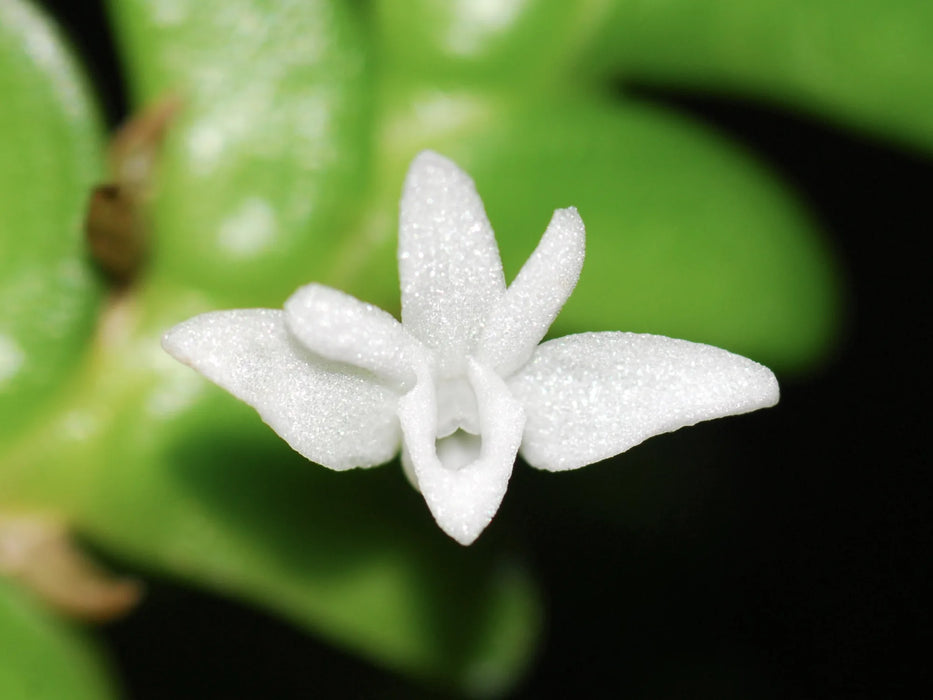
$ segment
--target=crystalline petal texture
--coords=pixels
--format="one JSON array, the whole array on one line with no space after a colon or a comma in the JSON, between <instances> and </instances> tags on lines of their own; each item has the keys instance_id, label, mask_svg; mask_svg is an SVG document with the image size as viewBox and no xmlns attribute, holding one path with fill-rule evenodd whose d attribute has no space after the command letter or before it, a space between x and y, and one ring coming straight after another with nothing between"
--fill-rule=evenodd
<instances>
[{"instance_id":1,"label":"crystalline petal texture","mask_svg":"<svg viewBox=\"0 0 933 700\"><path fill-rule=\"evenodd\" d=\"M287 300L284 311L260 309L207 313L170 329L162 342L167 351L252 406L281 437L308 459L337 470L388 462L402 447L402 464L442 529L461 544L470 544L490 522L503 499L517 452L533 467L554 471L574 469L613 456L652 436L704 420L769 407L779 399L774 374L759 364L717 348L658 336L623 333L584 333L539 344L574 288L583 264L586 231L575 208L557 210L538 246L511 285L506 288L495 238L472 180L451 161L427 151L413 160L401 199L398 257L402 300L402 324L385 312L339 291L313 283L301 288Z\"/></svg>"},{"instance_id":2,"label":"crystalline petal texture","mask_svg":"<svg viewBox=\"0 0 933 700\"><path fill-rule=\"evenodd\" d=\"M390 460L398 451L400 433L395 408L396 396L389 388L372 380L366 373L346 364L334 362L312 354L288 331L283 310L251 309L206 313L175 326L163 339L163 347L175 357L256 409L262 418L295 450L310 460L336 470L380 464Z\"/></svg>"},{"instance_id":3,"label":"crystalline petal texture","mask_svg":"<svg viewBox=\"0 0 933 700\"><path fill-rule=\"evenodd\" d=\"M446 373L463 372L466 357L471 352L490 310L506 291L498 249L482 203L470 178L445 158L426 151L415 158L405 182L400 207L399 245L398 253L403 325L436 353L440 371Z\"/></svg>"},{"instance_id":4,"label":"crystalline petal texture","mask_svg":"<svg viewBox=\"0 0 933 700\"><path fill-rule=\"evenodd\" d=\"M711 346L647 334L607 332L572 335L547 342L538 347L531 361L509 380L510 391L526 406L527 419L521 456L532 466L553 471L575 469L624 452L650 437L711 419L750 411L775 404L779 394L776 379L768 369L748 359Z\"/></svg>"}]
</instances>

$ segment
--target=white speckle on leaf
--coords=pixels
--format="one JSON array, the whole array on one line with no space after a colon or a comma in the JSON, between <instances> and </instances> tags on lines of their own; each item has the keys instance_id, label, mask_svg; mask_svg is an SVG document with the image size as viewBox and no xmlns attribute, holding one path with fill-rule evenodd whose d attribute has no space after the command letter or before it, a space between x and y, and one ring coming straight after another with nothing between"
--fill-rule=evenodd
<instances>
[{"instance_id":1,"label":"white speckle on leaf","mask_svg":"<svg viewBox=\"0 0 933 700\"><path fill-rule=\"evenodd\" d=\"M8 336L0 334L0 388L17 374L23 365L25 360L25 355L18 343Z\"/></svg>"},{"instance_id":2,"label":"white speckle on leaf","mask_svg":"<svg viewBox=\"0 0 933 700\"><path fill-rule=\"evenodd\" d=\"M224 146L224 137L221 131L216 125L209 123L192 125L187 138L187 145L191 163L198 174L207 175L213 170L222 153Z\"/></svg>"},{"instance_id":3,"label":"white speckle on leaf","mask_svg":"<svg viewBox=\"0 0 933 700\"><path fill-rule=\"evenodd\" d=\"M523 10L528 0L470 0L451 3L457 19L449 23L445 40L448 46L459 55L468 56L482 51L487 45L496 39L499 33L506 29Z\"/></svg>"},{"instance_id":4,"label":"white speckle on leaf","mask_svg":"<svg viewBox=\"0 0 933 700\"><path fill-rule=\"evenodd\" d=\"M275 211L267 200L257 197L250 197L243 201L231 215L221 223L218 233L218 241L221 247L236 257L247 257L263 251L271 244L277 234L277 224Z\"/></svg>"},{"instance_id":5,"label":"white speckle on leaf","mask_svg":"<svg viewBox=\"0 0 933 700\"><path fill-rule=\"evenodd\" d=\"M170 27L179 25L185 21L187 17L187 9L185 0L161 0L154 4L153 9L154 13L153 18L155 23L162 27Z\"/></svg>"},{"instance_id":6,"label":"white speckle on leaf","mask_svg":"<svg viewBox=\"0 0 933 700\"><path fill-rule=\"evenodd\" d=\"M84 441L97 429L99 422L97 418L89 412L81 411L72 411L64 416L61 425L62 431L67 437L77 442Z\"/></svg>"}]
</instances>

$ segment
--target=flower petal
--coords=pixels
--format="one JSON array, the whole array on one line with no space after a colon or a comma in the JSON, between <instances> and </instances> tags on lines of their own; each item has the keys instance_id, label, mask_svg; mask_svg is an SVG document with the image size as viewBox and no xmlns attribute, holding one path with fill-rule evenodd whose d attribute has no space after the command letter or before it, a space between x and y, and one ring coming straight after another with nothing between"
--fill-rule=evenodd
<instances>
[{"instance_id":1,"label":"flower petal","mask_svg":"<svg viewBox=\"0 0 933 700\"><path fill-rule=\"evenodd\" d=\"M743 413L774 405L779 397L778 383L769 369L750 360L715 347L653 335L626 333L588 333L564 337L544 343L537 349L531 361L508 382L511 392L524 404L527 418L521 456L534 467L554 471L573 469L616 455L655 435L714 418Z\"/></svg>"},{"instance_id":2,"label":"flower petal","mask_svg":"<svg viewBox=\"0 0 933 700\"><path fill-rule=\"evenodd\" d=\"M504 496L521 439L524 423L524 413L521 406L511 395L502 379L490 369L470 360L466 369L476 395L480 419L481 435L477 446L475 437L457 434L436 442L436 405L433 381L429 374L423 372L416 387L399 401L399 415L407 453L406 459L431 512L440 527L449 535L463 545L470 545L489 523L496 512ZM471 457L478 449L478 457L463 465Z\"/></svg>"},{"instance_id":3,"label":"flower petal","mask_svg":"<svg viewBox=\"0 0 933 700\"><path fill-rule=\"evenodd\" d=\"M470 177L449 160L435 153L427 151L416 156L407 175L400 205L399 247L398 251L403 323L410 332L429 347L438 351L441 372L445 375L462 371L464 359L471 350L491 307L504 294L505 286L497 245L483 206Z\"/></svg>"},{"instance_id":4,"label":"flower petal","mask_svg":"<svg viewBox=\"0 0 933 700\"><path fill-rule=\"evenodd\" d=\"M285 319L287 327L301 343L311 351L331 360L348 363L405 385L413 385L415 380L414 365L426 355L423 346L405 330L403 326L387 312L338 290L317 284L311 284L298 289L285 303Z\"/></svg>"},{"instance_id":5,"label":"flower petal","mask_svg":"<svg viewBox=\"0 0 933 700\"><path fill-rule=\"evenodd\" d=\"M507 376L527 362L575 287L583 264L585 249L585 230L583 222L575 208L556 210L540 242L502 298L493 308L485 326L478 345L478 358L496 369L501 376Z\"/></svg>"},{"instance_id":6,"label":"flower petal","mask_svg":"<svg viewBox=\"0 0 933 700\"><path fill-rule=\"evenodd\" d=\"M399 449L399 428L395 412L397 395L363 370L331 362L312 354L298 343L287 330L283 310L247 309L203 314L175 326L163 337L163 347L178 360L192 367L209 379L256 409L264 421L294 449L310 460L336 470L380 464L391 459Z\"/></svg>"}]
</instances>

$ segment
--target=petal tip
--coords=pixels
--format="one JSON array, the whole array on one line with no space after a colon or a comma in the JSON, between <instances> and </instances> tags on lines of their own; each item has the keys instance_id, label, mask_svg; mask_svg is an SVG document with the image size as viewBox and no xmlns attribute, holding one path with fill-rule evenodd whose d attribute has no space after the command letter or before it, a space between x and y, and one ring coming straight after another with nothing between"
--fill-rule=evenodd
<instances>
[{"instance_id":1,"label":"petal tip","mask_svg":"<svg viewBox=\"0 0 933 700\"><path fill-rule=\"evenodd\" d=\"M582 257L585 253L585 239L586 231L584 222L577 209L573 206L554 210L542 240L549 240L561 241L560 247L566 249L565 253L573 255L575 258L579 258L582 267Z\"/></svg>"},{"instance_id":2,"label":"petal tip","mask_svg":"<svg viewBox=\"0 0 933 700\"><path fill-rule=\"evenodd\" d=\"M464 547L472 545L475 542L482 530L480 530L474 534L470 534L459 536L450 532L447 532L457 543Z\"/></svg>"},{"instance_id":3,"label":"petal tip","mask_svg":"<svg viewBox=\"0 0 933 700\"><path fill-rule=\"evenodd\" d=\"M574 205L562 208L555 209L552 219L565 223L563 224L583 228L583 220L578 210Z\"/></svg>"},{"instance_id":4,"label":"petal tip","mask_svg":"<svg viewBox=\"0 0 933 700\"><path fill-rule=\"evenodd\" d=\"M732 356L735 360L734 372L740 373L733 375L735 382L735 390L744 396L745 413L775 406L780 401L780 387L776 375L768 367L748 358L730 353L724 353L728 356Z\"/></svg>"},{"instance_id":5,"label":"petal tip","mask_svg":"<svg viewBox=\"0 0 933 700\"><path fill-rule=\"evenodd\" d=\"M411 161L406 178L406 189L424 182L445 182L449 181L472 185L473 181L469 175L452 160L432 150L423 150Z\"/></svg>"},{"instance_id":6,"label":"petal tip","mask_svg":"<svg viewBox=\"0 0 933 700\"><path fill-rule=\"evenodd\" d=\"M413 469L418 486L437 525L449 536L463 546L471 545L492 521L504 497L511 465L505 474L492 475L491 481L487 470L478 461L458 472L449 472L438 463L428 470L419 469L417 465Z\"/></svg>"},{"instance_id":7,"label":"petal tip","mask_svg":"<svg viewBox=\"0 0 933 700\"><path fill-rule=\"evenodd\" d=\"M446 517L437 513L432 513L438 525L442 531L462 546L469 546L475 542L492 520L491 516L487 518L466 517L462 514Z\"/></svg>"},{"instance_id":8,"label":"petal tip","mask_svg":"<svg viewBox=\"0 0 933 700\"><path fill-rule=\"evenodd\" d=\"M767 408L772 407L778 404L780 400L780 388L779 383L774 373L766 367L762 366L763 374L762 401L761 408Z\"/></svg>"},{"instance_id":9,"label":"petal tip","mask_svg":"<svg viewBox=\"0 0 933 700\"><path fill-rule=\"evenodd\" d=\"M429 149L426 149L419 152L411 162L410 169L419 169L432 166L449 167L457 167L453 161L437 152Z\"/></svg>"},{"instance_id":10,"label":"petal tip","mask_svg":"<svg viewBox=\"0 0 933 700\"><path fill-rule=\"evenodd\" d=\"M554 236L563 240L563 254L574 259L577 263L571 267L574 269L574 286L582 268L585 252L586 227L576 207L571 206L566 208L556 209L545 233L545 237Z\"/></svg>"},{"instance_id":11,"label":"petal tip","mask_svg":"<svg viewBox=\"0 0 933 700\"><path fill-rule=\"evenodd\" d=\"M310 283L299 288L288 297L283 305L287 327L291 330L294 323L312 319L315 312L322 303L326 303L327 295L335 291L318 283Z\"/></svg>"},{"instance_id":12,"label":"petal tip","mask_svg":"<svg viewBox=\"0 0 933 700\"><path fill-rule=\"evenodd\" d=\"M185 362L188 355L187 349L190 345L191 334L190 327L190 320L178 324L170 328L164 332L161 338L161 346L165 352L181 362Z\"/></svg>"}]
</instances>

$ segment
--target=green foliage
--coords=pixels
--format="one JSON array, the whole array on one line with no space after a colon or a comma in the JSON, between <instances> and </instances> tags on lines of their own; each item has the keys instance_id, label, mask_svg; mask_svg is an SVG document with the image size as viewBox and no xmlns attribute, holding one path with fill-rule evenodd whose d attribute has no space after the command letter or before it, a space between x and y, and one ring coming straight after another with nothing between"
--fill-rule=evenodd
<instances>
[{"instance_id":1,"label":"green foliage","mask_svg":"<svg viewBox=\"0 0 933 700\"><path fill-rule=\"evenodd\" d=\"M0 664L0 698L28 698L32 700L105 700L115 697L102 662L89 642L64 622L48 612L12 584L0 579L0 649L4 650Z\"/></svg>"},{"instance_id":2,"label":"green foliage","mask_svg":"<svg viewBox=\"0 0 933 700\"><path fill-rule=\"evenodd\" d=\"M933 58L933 4L925 0L758 0L749 3L732 0L666 0L662 2L616 0L611 16L601 26L601 36L588 47L587 70L598 66L598 73L626 77L640 82L752 97L788 108L806 111L931 152L933 145Z\"/></svg>"},{"instance_id":3,"label":"green foliage","mask_svg":"<svg viewBox=\"0 0 933 700\"><path fill-rule=\"evenodd\" d=\"M94 540L144 568L165 571L265 605L351 649L368 654L390 668L460 686L478 683L500 690L523 667L538 629L537 593L526 573L493 542L468 550L453 543L434 526L419 495L402 479L399 464L381 469L340 474L309 465L258 420L252 410L197 378L191 371L154 352L166 313L179 313L172 305L141 326L127 328L127 341L101 350L74 390L72 402L81 406L87 432L77 438L68 428L69 416L50 426L51 439L26 442L0 479L0 492L15 491L27 506L52 503ZM498 640L497 654L491 659L486 639Z\"/></svg>"},{"instance_id":4,"label":"green foliage","mask_svg":"<svg viewBox=\"0 0 933 700\"><path fill-rule=\"evenodd\" d=\"M418 83L456 90L469 86L479 86L486 90L505 91L511 95L541 92L566 77L574 58L608 9L607 0L589 0L561 3L548 0L530 0L523 2L448 2L444 0L417 0L401 3L390 0L379 0L374 3L374 43L379 54L379 65L387 66L385 77L393 81Z\"/></svg>"},{"instance_id":5,"label":"green foliage","mask_svg":"<svg viewBox=\"0 0 933 700\"><path fill-rule=\"evenodd\" d=\"M421 139L421 143L452 156L474 177L496 231L507 275L514 276L543 233L554 208L577 206L587 226L587 259L578 286L551 331L554 336L586 330L625 330L657 333L722 346L780 369L801 368L823 355L831 345L839 314L835 270L813 224L790 194L769 172L724 138L689 120L627 101L611 103L595 98L499 107L495 119L480 118L455 132ZM337 284L388 307L397 304L393 221L377 236L370 235L372 258ZM404 167L400 159L386 180L400 185Z\"/></svg>"},{"instance_id":6,"label":"green foliage","mask_svg":"<svg viewBox=\"0 0 933 700\"><path fill-rule=\"evenodd\" d=\"M482 694L502 692L519 677L533 650L541 622L537 588L495 524L476 546L463 550L439 532L396 465L339 475L303 462L244 407L161 353L158 335L171 325L202 310L280 305L293 289L312 280L332 284L391 310L398 305L395 247L398 195L408 162L423 147L451 156L473 175L496 229L507 274L514 276L557 207L577 205L588 227L588 257L580 284L553 332L614 329L660 333L720 345L790 373L812 367L831 347L840 305L836 268L814 225L782 182L753 157L707 127L617 94L618 78L752 96L807 110L927 149L933 144L932 12L920 1L849 3L591 0L581 3L420 1L414 3L262 0L112 0L108 9L137 106L172 97L179 101L152 181L150 261L128 291L101 309L102 285L86 259L80 228L89 190L102 176L103 151L99 123L84 80L49 23L21 0L0 0L0 292L0 508L54 512L98 545L142 568L187 579L264 606L384 666ZM84 650L28 599L0 581L0 692L35 675L35 647L6 644L3 634L47 641L49 664L62 664L58 697L100 697L105 692Z\"/></svg>"},{"instance_id":7,"label":"green foliage","mask_svg":"<svg viewBox=\"0 0 933 700\"><path fill-rule=\"evenodd\" d=\"M356 215L356 198L366 184L371 120L369 74L362 32L344 2L184 2L171 5L141 0L110 3L130 71L131 82L140 104L173 94L183 106L165 148L154 215L154 270L192 287L209 289L218 303L246 306L277 305L293 290L296 279L307 279Z\"/></svg>"},{"instance_id":8,"label":"green foliage","mask_svg":"<svg viewBox=\"0 0 933 700\"><path fill-rule=\"evenodd\" d=\"M0 332L0 437L15 433L43 407L77 366L88 344L97 313L101 287L86 259L81 228L87 191L101 177L103 132L85 84L54 30L25 3L9 0L0 4L0 169Z\"/></svg>"}]
</instances>

